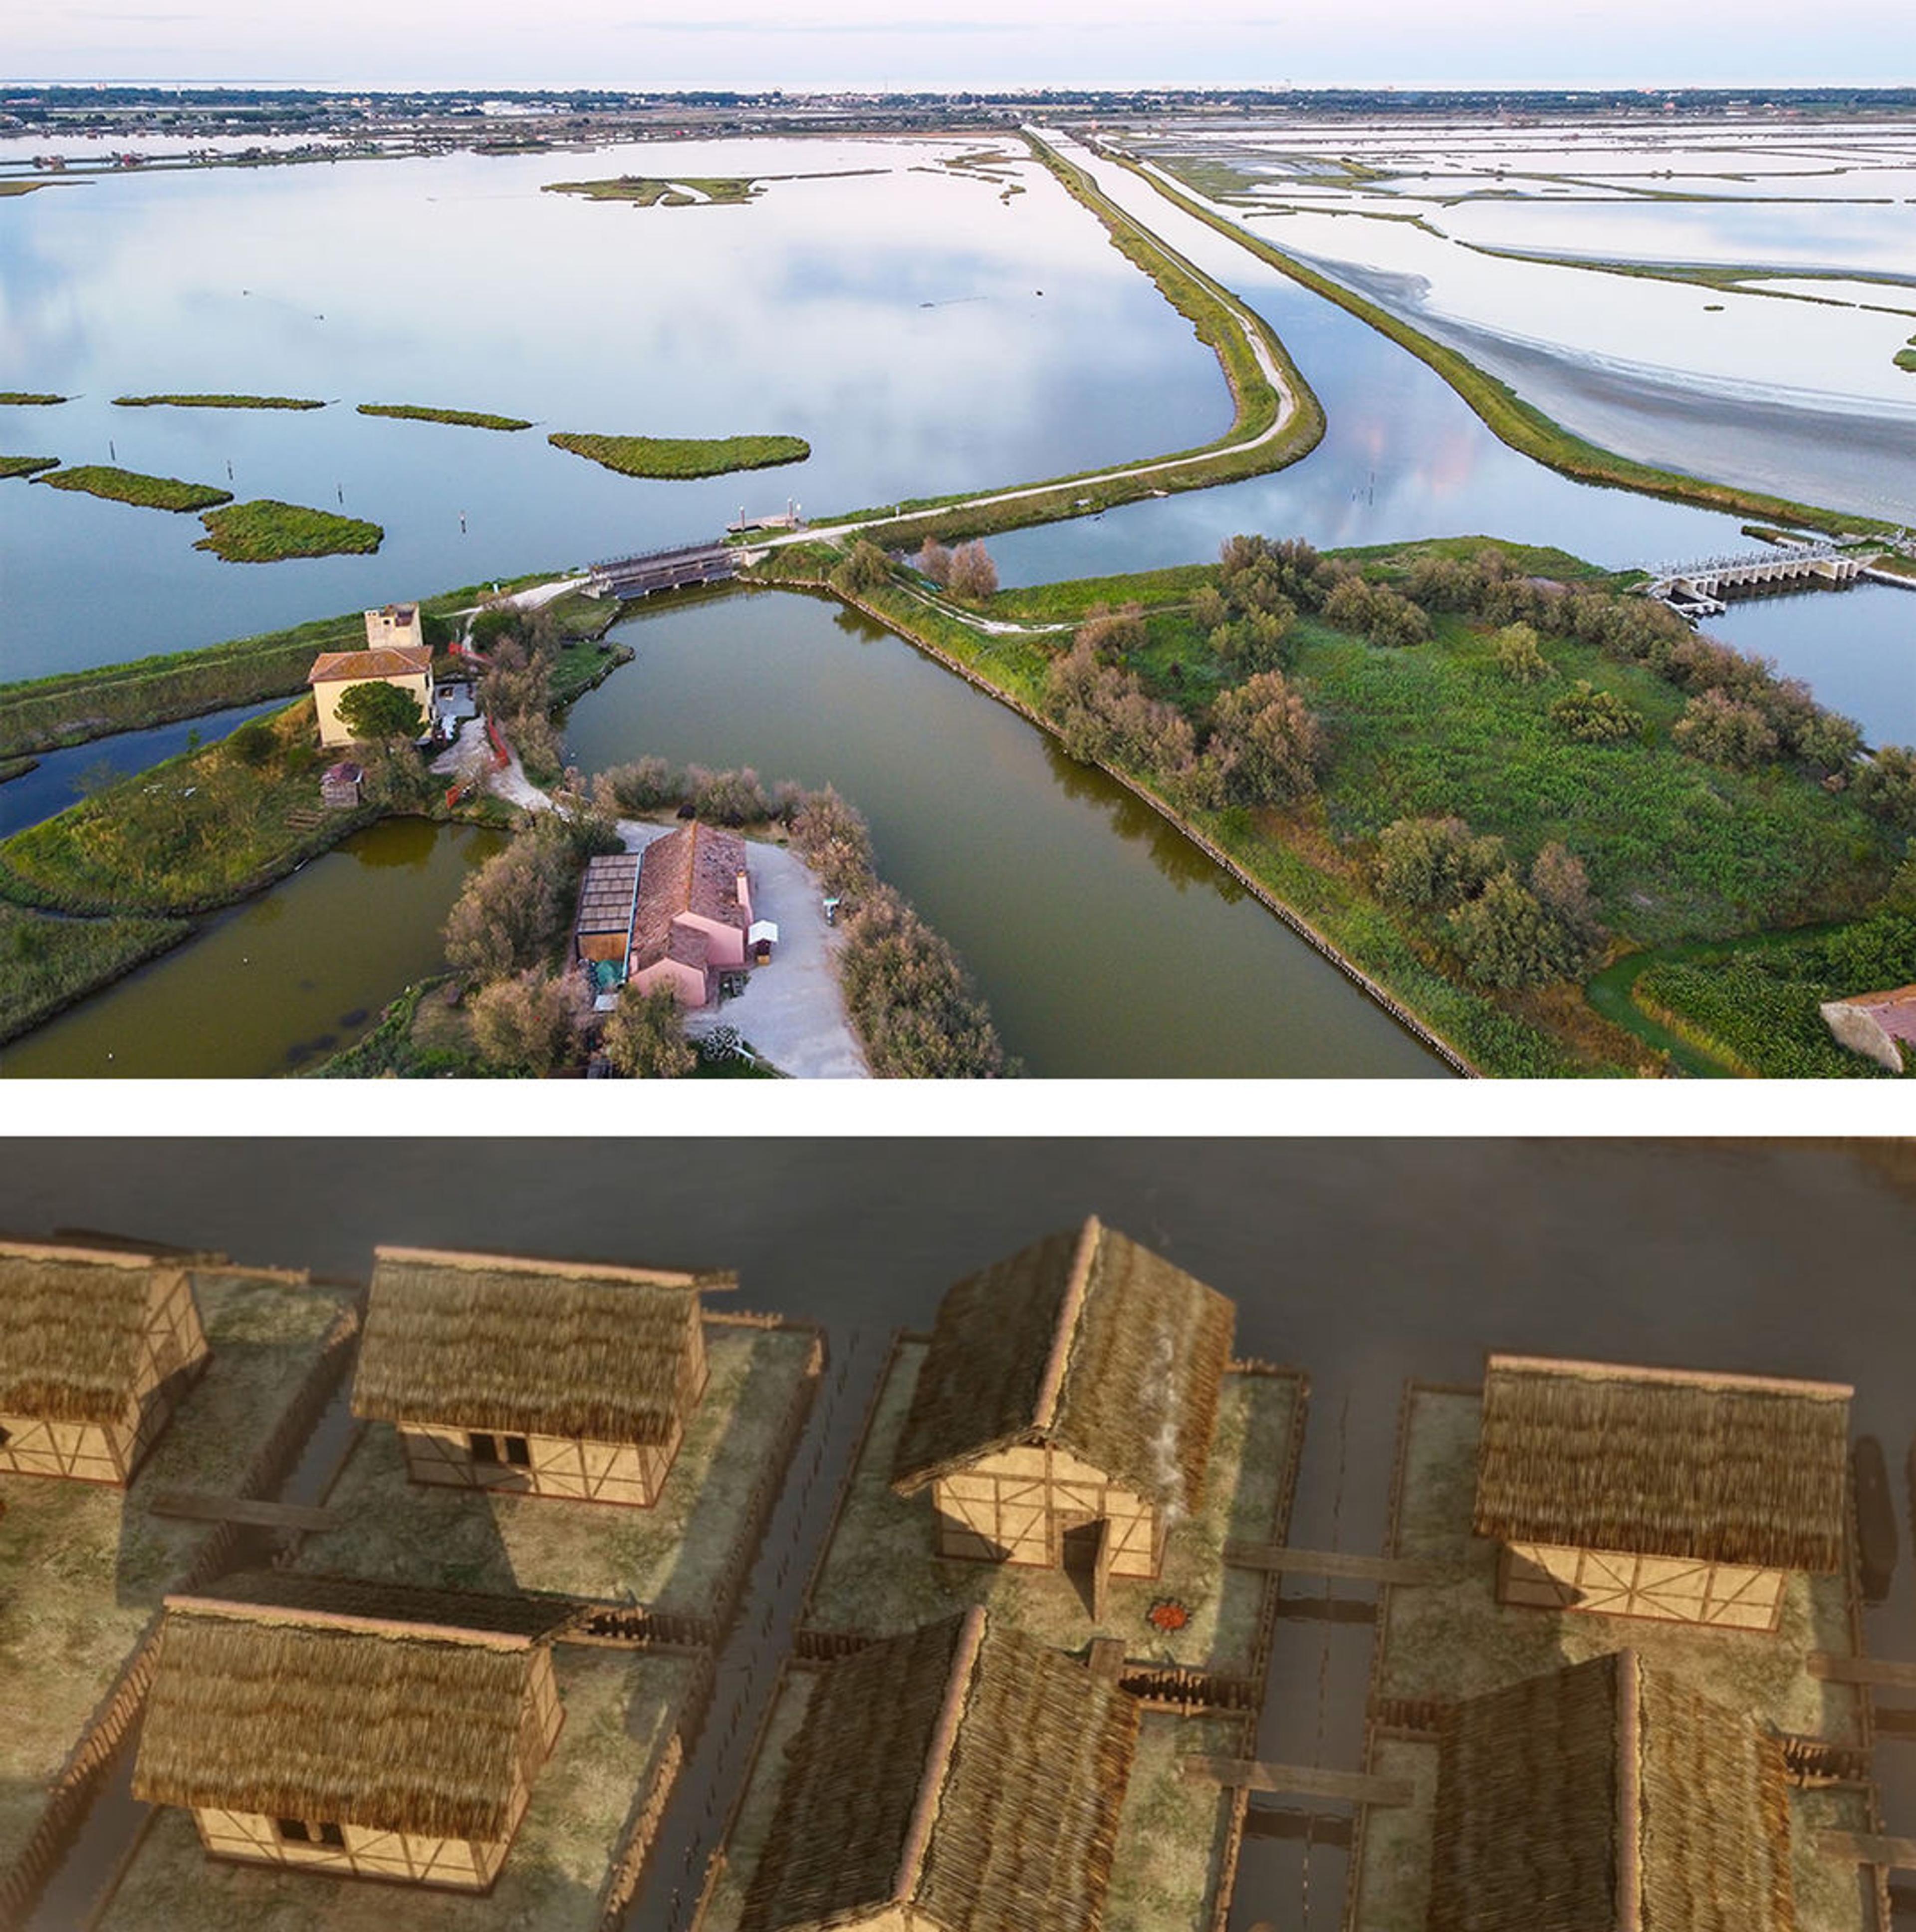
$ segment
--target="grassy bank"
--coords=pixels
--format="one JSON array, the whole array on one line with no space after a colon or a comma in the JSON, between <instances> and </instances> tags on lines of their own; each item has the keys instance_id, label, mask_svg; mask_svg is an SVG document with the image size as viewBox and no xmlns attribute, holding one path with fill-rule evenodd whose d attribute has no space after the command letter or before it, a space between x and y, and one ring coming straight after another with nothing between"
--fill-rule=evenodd
<instances>
[{"instance_id":1,"label":"grassy bank","mask_svg":"<svg viewBox=\"0 0 1916 1932\"><path fill-rule=\"evenodd\" d=\"M130 407L162 406L205 409L310 411L326 406L322 399L227 393L172 393L144 395L125 395L113 398L115 406Z\"/></svg>"},{"instance_id":2,"label":"grassy bank","mask_svg":"<svg viewBox=\"0 0 1916 1932\"><path fill-rule=\"evenodd\" d=\"M271 500L258 500L214 510L201 518L208 533L193 547L211 551L223 560L241 562L263 562L339 554L370 554L379 550L385 535L382 527L372 522Z\"/></svg>"},{"instance_id":3,"label":"grassy bank","mask_svg":"<svg viewBox=\"0 0 1916 1932\"><path fill-rule=\"evenodd\" d=\"M775 434L707 439L685 439L555 433L547 437L551 445L624 475L652 478L693 479L802 461L811 455L811 446L803 438Z\"/></svg>"},{"instance_id":4,"label":"grassy bank","mask_svg":"<svg viewBox=\"0 0 1916 1932\"><path fill-rule=\"evenodd\" d=\"M358 406L357 413L370 417L423 422L505 432L521 430L532 426L530 420L478 412L447 410L415 405L363 404Z\"/></svg>"},{"instance_id":5,"label":"grassy bank","mask_svg":"<svg viewBox=\"0 0 1916 1932\"><path fill-rule=\"evenodd\" d=\"M1234 416L1229 428L1213 443L1159 457L1141 458L1133 476L1080 472L1025 486L994 502L962 495L910 500L831 520L859 523L877 541L906 543L934 533L945 539L980 536L1096 512L1115 505L1267 473L1300 459L1317 446L1325 429L1321 407L1273 331L1224 288L1137 224L1079 169L1041 142L1027 136L1033 152L1070 195L1104 226L1113 245L1147 275L1219 361L1232 396ZM1273 436L1281 400L1252 345L1255 338L1281 372L1295 405L1289 422Z\"/></svg>"},{"instance_id":6,"label":"grassy bank","mask_svg":"<svg viewBox=\"0 0 1916 1932\"><path fill-rule=\"evenodd\" d=\"M52 393L11 391L0 391L0 406L52 406L63 404L70 399L64 396Z\"/></svg>"},{"instance_id":7,"label":"grassy bank","mask_svg":"<svg viewBox=\"0 0 1916 1932\"><path fill-rule=\"evenodd\" d=\"M0 785L25 776L38 766L39 759L31 757L22 757L16 758L0 758Z\"/></svg>"},{"instance_id":8,"label":"grassy bank","mask_svg":"<svg viewBox=\"0 0 1916 1932\"><path fill-rule=\"evenodd\" d=\"M51 457L0 455L0 479L28 476L58 467L60 459Z\"/></svg>"},{"instance_id":9,"label":"grassy bank","mask_svg":"<svg viewBox=\"0 0 1916 1932\"><path fill-rule=\"evenodd\" d=\"M60 470L34 479L59 490L79 491L112 501L175 512L198 512L232 502L232 492L172 478L157 477L109 466L88 465Z\"/></svg>"},{"instance_id":10,"label":"grassy bank","mask_svg":"<svg viewBox=\"0 0 1916 1932\"><path fill-rule=\"evenodd\" d=\"M1108 157L1144 180L1167 200L1309 290L1366 322L1430 367L1453 388L1499 440L1549 467L1584 482L1619 487L1738 515L1756 517L1829 532L1846 530L1887 532L1890 526L1878 520L1800 503L1756 491L1657 468L1602 448L1573 434L1457 351L1433 339L1380 306L1210 209L1123 155Z\"/></svg>"},{"instance_id":11,"label":"grassy bank","mask_svg":"<svg viewBox=\"0 0 1916 1932\"><path fill-rule=\"evenodd\" d=\"M310 701L301 701L265 722L271 744L255 761L235 739L198 749L129 777L0 844L0 896L16 904L81 914L190 914L227 904L277 879L380 814L372 805L351 812L318 812L318 772L328 758L316 746Z\"/></svg>"},{"instance_id":12,"label":"grassy bank","mask_svg":"<svg viewBox=\"0 0 1916 1932\"><path fill-rule=\"evenodd\" d=\"M64 1009L182 940L193 928L185 920L123 916L84 920L51 916L0 903L0 1043L13 1039L46 1022Z\"/></svg>"}]
</instances>

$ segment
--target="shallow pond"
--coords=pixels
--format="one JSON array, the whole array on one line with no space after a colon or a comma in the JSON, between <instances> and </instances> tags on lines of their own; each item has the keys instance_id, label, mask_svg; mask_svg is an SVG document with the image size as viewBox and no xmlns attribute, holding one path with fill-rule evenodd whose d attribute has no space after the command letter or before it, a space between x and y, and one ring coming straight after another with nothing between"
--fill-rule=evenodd
<instances>
[{"instance_id":1,"label":"shallow pond","mask_svg":"<svg viewBox=\"0 0 1916 1932\"><path fill-rule=\"evenodd\" d=\"M871 822L880 870L957 948L985 992L1006 1046L1034 1075L1189 1076L1440 1074L1441 1065L1216 866L1121 786L1063 758L1046 736L886 631L825 600L781 592L738 592L661 608L613 631L637 659L574 707L567 734L571 754L587 772L651 754L716 767L752 765L764 778L835 784Z\"/></svg>"},{"instance_id":2,"label":"shallow pond","mask_svg":"<svg viewBox=\"0 0 1916 1932\"><path fill-rule=\"evenodd\" d=\"M499 847L500 836L476 827L394 819L358 834L266 893L216 919L202 934L0 1052L0 1077L244 1077L286 1073L314 1064L369 1030L382 1007L412 982L443 968L439 931L470 866Z\"/></svg>"}]
</instances>

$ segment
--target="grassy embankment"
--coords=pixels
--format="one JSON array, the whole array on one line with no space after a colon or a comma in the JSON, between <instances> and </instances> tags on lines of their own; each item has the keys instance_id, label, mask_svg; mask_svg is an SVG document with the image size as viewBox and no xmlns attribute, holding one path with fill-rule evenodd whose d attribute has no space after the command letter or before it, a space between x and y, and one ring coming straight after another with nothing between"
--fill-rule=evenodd
<instances>
[{"instance_id":1,"label":"grassy embankment","mask_svg":"<svg viewBox=\"0 0 1916 1932\"><path fill-rule=\"evenodd\" d=\"M193 547L211 551L226 562L256 563L331 555L372 554L379 550L385 533L382 526L370 521L272 500L258 500L214 509L201 518L208 534Z\"/></svg>"},{"instance_id":2,"label":"grassy embankment","mask_svg":"<svg viewBox=\"0 0 1916 1932\"><path fill-rule=\"evenodd\" d=\"M25 776L38 766L40 760L33 756L13 758L0 758L0 785Z\"/></svg>"},{"instance_id":3,"label":"grassy embankment","mask_svg":"<svg viewBox=\"0 0 1916 1932\"><path fill-rule=\"evenodd\" d=\"M322 399L229 393L170 393L142 395L124 395L113 398L115 406L130 407L162 406L205 409L309 411L326 406Z\"/></svg>"},{"instance_id":4,"label":"grassy embankment","mask_svg":"<svg viewBox=\"0 0 1916 1932\"><path fill-rule=\"evenodd\" d=\"M1108 158L1145 181L1164 198L1284 274L1387 336L1444 377L1499 440L1546 466L1581 481L1621 488L1734 514L1757 517L1828 532L1851 530L1887 535L1888 524L1657 468L1609 451L1575 435L1458 352L1428 336L1380 306L1244 230L1121 154Z\"/></svg>"},{"instance_id":5,"label":"grassy embankment","mask_svg":"<svg viewBox=\"0 0 1916 1932\"><path fill-rule=\"evenodd\" d=\"M52 406L64 403L70 399L63 395L46 392L0 391L0 406Z\"/></svg>"},{"instance_id":6,"label":"grassy embankment","mask_svg":"<svg viewBox=\"0 0 1916 1932\"><path fill-rule=\"evenodd\" d=\"M543 192L574 194L595 201L626 201L646 208L655 206L734 205L748 202L757 191L757 178L712 178L679 176L668 179L625 176L611 178L545 184Z\"/></svg>"},{"instance_id":7,"label":"grassy embankment","mask_svg":"<svg viewBox=\"0 0 1916 1932\"><path fill-rule=\"evenodd\" d=\"M1669 737L1685 697L1660 676L1565 638L1543 640L1551 675L1540 685L1516 684L1499 672L1490 629L1459 616L1437 615L1429 642L1407 648L1375 646L1306 615L1292 632L1293 676L1330 735L1333 755L1316 798L1288 808L1177 811L1141 771L1114 773L1197 837L1275 909L1290 914L1483 1071L1498 1075L1649 1070L1662 1042L1613 1002L1588 1004L1568 983L1521 994L1495 992L1468 982L1428 935L1402 923L1375 896L1369 862L1378 832L1396 818L1460 815L1525 865L1546 843L1561 839L1586 865L1601 920L1625 948L1691 945L1813 919L1861 919L1886 881L1896 842L1851 800L1780 764L1738 772L1685 756ZM1219 662L1184 606L1215 571L1194 567L1000 593L982 614L1033 623L1072 622L1096 603L1140 602L1147 614L1146 644L1126 659L1150 694L1198 719L1238 674ZM991 635L922 602L902 578L853 601L1048 728L1045 673L1070 634ZM1553 725L1549 707L1573 681L1582 679L1619 697L1645 721L1639 736L1619 746L1581 743ZM1560 553L1501 546L1515 569L1605 588L1616 581ZM816 544L773 554L753 578L822 584L833 553ZM1422 554L1469 554L1480 538L1347 553L1388 580ZM1846 1055L1841 1072L1868 1072L1867 1064Z\"/></svg>"},{"instance_id":8,"label":"grassy embankment","mask_svg":"<svg viewBox=\"0 0 1916 1932\"><path fill-rule=\"evenodd\" d=\"M521 430L532 426L529 420L484 412L441 409L416 405L362 404L357 406L357 413L365 416L427 422L505 432Z\"/></svg>"},{"instance_id":9,"label":"grassy embankment","mask_svg":"<svg viewBox=\"0 0 1916 1932\"><path fill-rule=\"evenodd\" d=\"M553 433L547 439L553 446L626 476L654 478L692 479L802 461L810 457L811 446L804 439L790 436L765 435L693 439Z\"/></svg>"},{"instance_id":10,"label":"grassy embankment","mask_svg":"<svg viewBox=\"0 0 1916 1932\"><path fill-rule=\"evenodd\" d=\"M1084 472L1027 486L1011 500L979 503L961 496L918 499L829 520L835 524L859 524L877 541L904 544L934 533L946 539L975 536L1085 514L1147 496L1199 488L1277 470L1310 453L1324 434L1323 410L1273 331L1223 287L1132 220L1080 170L1041 142L1029 137L1033 152L1072 196L1105 227L1113 246L1144 272L1218 358L1234 400L1234 422L1216 442L1139 463L1144 473L1127 476ZM1251 344L1255 337L1281 371L1296 406L1289 422L1274 436L1267 434L1278 419L1280 399Z\"/></svg>"},{"instance_id":11,"label":"grassy embankment","mask_svg":"<svg viewBox=\"0 0 1916 1932\"><path fill-rule=\"evenodd\" d=\"M58 468L61 459L50 457L0 455L0 479L33 476L42 472Z\"/></svg>"},{"instance_id":12,"label":"grassy embankment","mask_svg":"<svg viewBox=\"0 0 1916 1932\"><path fill-rule=\"evenodd\" d=\"M36 477L34 481L59 490L79 491L112 501L180 513L200 512L232 502L232 492L172 478L157 477L109 466L86 465L59 470Z\"/></svg>"},{"instance_id":13,"label":"grassy embankment","mask_svg":"<svg viewBox=\"0 0 1916 1932\"><path fill-rule=\"evenodd\" d=\"M0 904L0 1043L23 1034L184 939L193 928L186 920L119 916L91 920L58 917Z\"/></svg>"}]
</instances>

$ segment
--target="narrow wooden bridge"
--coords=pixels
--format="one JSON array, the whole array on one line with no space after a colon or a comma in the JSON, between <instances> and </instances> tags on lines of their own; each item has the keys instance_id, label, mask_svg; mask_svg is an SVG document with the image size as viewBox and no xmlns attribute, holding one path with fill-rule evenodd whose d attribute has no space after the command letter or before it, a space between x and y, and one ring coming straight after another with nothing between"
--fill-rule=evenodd
<instances>
[{"instance_id":1,"label":"narrow wooden bridge","mask_svg":"<svg viewBox=\"0 0 1916 1932\"><path fill-rule=\"evenodd\" d=\"M589 586L595 594L613 594L624 600L644 597L652 593L730 580L736 573L739 552L722 542L709 542L646 553L593 565L589 573Z\"/></svg>"},{"instance_id":2,"label":"narrow wooden bridge","mask_svg":"<svg viewBox=\"0 0 1916 1932\"><path fill-rule=\"evenodd\" d=\"M1863 574L1867 554L1847 552L1825 541L1658 568L1645 592L1687 615L1721 615L1730 592L1776 588L1849 587Z\"/></svg>"}]
</instances>

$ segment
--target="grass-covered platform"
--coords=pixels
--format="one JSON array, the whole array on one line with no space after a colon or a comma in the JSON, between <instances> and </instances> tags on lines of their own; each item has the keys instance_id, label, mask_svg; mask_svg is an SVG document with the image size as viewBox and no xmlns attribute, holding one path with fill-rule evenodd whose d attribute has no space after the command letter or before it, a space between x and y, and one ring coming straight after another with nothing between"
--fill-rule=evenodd
<instances>
[{"instance_id":1,"label":"grass-covered platform","mask_svg":"<svg viewBox=\"0 0 1916 1932\"><path fill-rule=\"evenodd\" d=\"M9 1867L32 1829L52 1780L159 1605L208 1537L206 1522L153 1516L145 1501L165 1487L233 1493L316 1364L323 1339L351 1299L346 1288L277 1280L199 1276L195 1288L211 1352L210 1360L127 1490L32 1476L0 1475L0 1676L9 1686L7 1721L0 1726L0 1872Z\"/></svg>"},{"instance_id":2,"label":"grass-covered platform","mask_svg":"<svg viewBox=\"0 0 1916 1932\"><path fill-rule=\"evenodd\" d=\"M1186 1756L1237 1756L1246 1749L1243 1720L1147 1712L1143 1716L1120 1822L1103 1924L1104 1932L1209 1932L1221 1919L1232 1877L1233 1796L1215 1786L1186 1780L1181 1767ZM735 1932L781 1795L788 1747L796 1737L820 1666L796 1663L787 1667L760 1733L754 1756L694 1924L697 1932Z\"/></svg>"},{"instance_id":3,"label":"grass-covered platform","mask_svg":"<svg viewBox=\"0 0 1916 1932\"><path fill-rule=\"evenodd\" d=\"M547 437L551 445L625 475L652 478L692 479L802 461L811 454L811 445L801 437L778 435L752 435L706 439L685 439L584 434L560 432Z\"/></svg>"},{"instance_id":4,"label":"grass-covered platform","mask_svg":"<svg viewBox=\"0 0 1916 1932\"><path fill-rule=\"evenodd\" d=\"M595 201L625 201L644 207L742 204L749 201L759 190L754 178L682 176L666 178L623 176L616 178L546 184L542 191L576 195Z\"/></svg>"},{"instance_id":5,"label":"grass-covered platform","mask_svg":"<svg viewBox=\"0 0 1916 1932\"><path fill-rule=\"evenodd\" d=\"M112 466L82 465L43 473L34 479L59 490L81 492L115 502L180 513L200 512L232 502L232 492L175 478L157 477Z\"/></svg>"},{"instance_id":6,"label":"grass-covered platform","mask_svg":"<svg viewBox=\"0 0 1916 1932\"><path fill-rule=\"evenodd\" d=\"M257 500L214 509L201 518L208 535L194 545L229 562L258 563L340 554L364 554L377 552L384 538L384 530L374 522L272 500Z\"/></svg>"},{"instance_id":7,"label":"grass-covered platform","mask_svg":"<svg viewBox=\"0 0 1916 1932\"><path fill-rule=\"evenodd\" d=\"M395 1429L383 1424L368 1426L326 1500L345 1522L304 1540L298 1564L308 1571L478 1592L548 1593L704 1619L723 1615L727 1586L761 1529L760 1504L784 1482L786 1455L814 1388L822 1355L818 1335L808 1326L767 1328L734 1323L721 1316L706 1318L710 1379L656 1505L644 1509L409 1483Z\"/></svg>"},{"instance_id":8,"label":"grass-covered platform","mask_svg":"<svg viewBox=\"0 0 1916 1932\"><path fill-rule=\"evenodd\" d=\"M60 458L51 457L0 455L0 479L29 477L59 466Z\"/></svg>"},{"instance_id":9,"label":"grass-covered platform","mask_svg":"<svg viewBox=\"0 0 1916 1932\"><path fill-rule=\"evenodd\" d=\"M1855 1688L1811 1678L1807 1664L1810 1651L1851 1654L1855 1648L1848 1586L1843 1578L1791 1578L1780 1630L1774 1634L1702 1629L1655 1620L1501 1606L1495 1600L1496 1544L1471 1535L1480 1402L1476 1393L1414 1386L1408 1396L1398 1462L1396 1555L1438 1564L1448 1580L1383 1592L1372 1689L1373 1710L1385 1714L1366 1767L1376 1775L1409 1780L1416 1795L1409 1806L1368 1810L1353 1852L1351 1923L1369 1932L1423 1932L1427 1905L1438 1748L1432 1740L1387 1724L1391 1708L1449 1702L1627 1648L1700 1694L1777 1732L1853 1748L1864 1742L1862 1694ZM1801 1932L1864 1932L1871 1926L1855 1867L1820 1858L1813 1847L1820 1828L1870 1831L1868 1794L1860 1786L1840 1784L1790 1792L1798 1921Z\"/></svg>"},{"instance_id":10,"label":"grass-covered platform","mask_svg":"<svg viewBox=\"0 0 1916 1932\"><path fill-rule=\"evenodd\" d=\"M357 413L368 417L415 421L505 432L521 430L532 426L531 421L496 414L407 404L362 404L357 406Z\"/></svg>"},{"instance_id":11,"label":"grass-covered platform","mask_svg":"<svg viewBox=\"0 0 1916 1932\"><path fill-rule=\"evenodd\" d=\"M310 411L326 406L322 399L233 393L166 393L142 395L123 395L113 398L115 406L129 407L163 406L205 409Z\"/></svg>"},{"instance_id":12,"label":"grass-covered platform","mask_svg":"<svg viewBox=\"0 0 1916 1932\"><path fill-rule=\"evenodd\" d=\"M535 1777L529 1803L498 1881L484 1896L214 1860L203 1851L189 1813L170 1807L158 1812L99 1924L112 1932L501 1932L506 1928L537 1928L537 1932L596 1932L619 1879L619 1856L632 1826L675 1780L681 1756L674 1738L700 1694L705 1660L681 1654L560 1646L554 1657L565 1719L553 1754Z\"/></svg>"},{"instance_id":13,"label":"grass-covered platform","mask_svg":"<svg viewBox=\"0 0 1916 1932\"><path fill-rule=\"evenodd\" d=\"M0 406L46 406L62 404L70 399L65 396L53 393L18 391L0 391Z\"/></svg>"},{"instance_id":14,"label":"grass-covered platform","mask_svg":"<svg viewBox=\"0 0 1916 1932\"><path fill-rule=\"evenodd\" d=\"M1306 1398L1305 1378L1294 1372L1231 1372L1225 1382L1202 1512L1173 1526L1159 1579L1111 1579L1105 1620L1094 1622L1078 1580L1060 1571L938 1557L934 1552L934 1513L928 1494L904 1499L889 1486L894 1451L926 1350L922 1340L905 1337L898 1344L874 1405L859 1460L850 1474L833 1534L813 1580L802 1620L806 1630L876 1637L898 1633L981 1603L994 1616L1062 1650L1080 1652L1098 1636L1121 1639L1127 1661L1241 1679L1260 1678L1264 1573L1227 1567L1222 1555L1226 1541L1282 1542L1288 1517ZM1187 1606L1190 1620L1182 1630L1163 1633L1146 1620L1153 1604L1168 1597Z\"/></svg>"}]
</instances>

